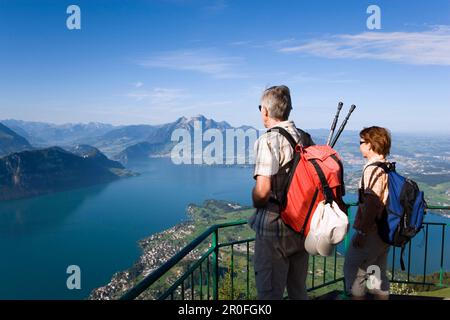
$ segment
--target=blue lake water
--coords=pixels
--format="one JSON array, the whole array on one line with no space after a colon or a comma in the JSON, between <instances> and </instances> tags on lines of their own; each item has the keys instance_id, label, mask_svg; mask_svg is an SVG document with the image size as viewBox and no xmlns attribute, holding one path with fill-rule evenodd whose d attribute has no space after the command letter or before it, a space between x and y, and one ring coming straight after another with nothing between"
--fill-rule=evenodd
<instances>
[{"instance_id":1,"label":"blue lake water","mask_svg":"<svg viewBox=\"0 0 450 320\"><path fill-rule=\"evenodd\" d=\"M218 199L234 201L247 205L251 203L250 192L254 183L252 179L252 169L235 167L175 166L167 159L152 159L135 169L142 174L137 177L124 179L108 184L22 200L0 202L0 299L85 299L93 289L108 283L114 273L131 267L141 253L136 241L145 237L173 226L186 218L185 209L190 202L200 204L207 199ZM66 286L67 275L66 268L70 265L78 265L81 269L81 290L68 290ZM440 257L440 234L430 230L429 252ZM430 258L428 270L438 270L440 262ZM427 220L443 221L447 223L449 219L428 215ZM445 243L450 244L448 231ZM450 268L447 261L446 269Z\"/></svg>"}]
</instances>

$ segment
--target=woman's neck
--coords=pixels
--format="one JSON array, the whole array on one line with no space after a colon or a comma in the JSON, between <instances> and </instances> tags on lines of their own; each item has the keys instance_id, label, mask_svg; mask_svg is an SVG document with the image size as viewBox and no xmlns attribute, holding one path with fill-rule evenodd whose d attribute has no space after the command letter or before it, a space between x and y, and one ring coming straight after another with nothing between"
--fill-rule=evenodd
<instances>
[{"instance_id":1,"label":"woman's neck","mask_svg":"<svg viewBox=\"0 0 450 320\"><path fill-rule=\"evenodd\" d=\"M367 158L369 162L371 162L375 160L383 160L386 158L382 155L376 154L374 154L367 157Z\"/></svg>"}]
</instances>

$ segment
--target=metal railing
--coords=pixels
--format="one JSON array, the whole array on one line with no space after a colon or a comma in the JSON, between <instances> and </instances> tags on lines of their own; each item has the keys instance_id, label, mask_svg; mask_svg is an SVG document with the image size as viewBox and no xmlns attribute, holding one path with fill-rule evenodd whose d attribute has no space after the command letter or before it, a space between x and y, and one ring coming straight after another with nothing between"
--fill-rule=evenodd
<instances>
[{"instance_id":1,"label":"metal railing","mask_svg":"<svg viewBox=\"0 0 450 320\"><path fill-rule=\"evenodd\" d=\"M219 282L228 280L230 288L226 290L228 299L235 299L235 246L245 244L245 298L252 299L250 287L251 278L250 251L250 243L254 242L255 238L249 238L241 240L235 240L219 243L219 230L248 224L246 220L232 222L214 225L210 227L157 269L151 273L123 295L120 299L125 300L135 299L159 280L166 276L181 261L196 249L205 244L205 240L210 240L210 244L200 258L188 265L187 270L172 283L170 287L155 297L160 300L182 298L180 299L219 300ZM392 254L391 282L413 284L444 286L444 260L445 230L448 225L444 223L424 222L425 235L424 264L422 281L411 280L411 254L412 250L410 241L406 252L408 256L408 265L406 274L396 273L404 278L396 279L395 261L397 248L393 247ZM339 253L337 247L332 258L312 256L307 273L313 275L308 278L308 293L340 282L344 283L344 278L342 273L343 253ZM426 274L428 258L428 239L430 226L440 227L441 231L440 277L438 283L426 282ZM225 269L220 270L220 253L223 248L230 248L230 258L227 273L223 274ZM428 206L427 210L450 210L449 206ZM347 212L352 226L352 220L351 208L357 206L357 203L349 203ZM344 251L350 244L350 232L344 240Z\"/></svg>"},{"instance_id":2,"label":"metal railing","mask_svg":"<svg viewBox=\"0 0 450 320\"><path fill-rule=\"evenodd\" d=\"M418 239L418 235L409 242L405 251L405 255L407 255L407 262L406 273L402 273L404 279L399 279L395 277L396 273L395 264L396 254L401 248L392 247L391 277L390 281L396 283L423 285L444 287L445 259L445 240L446 228L449 224L438 222L424 222L423 225L424 235L423 240L424 244L423 265L422 280L420 281L411 280L411 261L412 263L411 255L414 251L412 247L412 243L417 243ZM427 276L427 269L429 254L428 248L429 242L430 228L432 228L440 230L440 239L439 274L439 281L436 283L430 282L426 280ZM429 205L426 210L450 210L450 206L433 206Z\"/></svg>"}]
</instances>

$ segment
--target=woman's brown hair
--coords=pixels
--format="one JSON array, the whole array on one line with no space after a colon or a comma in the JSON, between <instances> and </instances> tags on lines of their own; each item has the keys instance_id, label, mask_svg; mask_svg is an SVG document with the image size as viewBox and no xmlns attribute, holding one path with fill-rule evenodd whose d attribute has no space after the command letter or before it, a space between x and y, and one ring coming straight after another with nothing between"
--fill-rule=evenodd
<instances>
[{"instance_id":1,"label":"woman's brown hair","mask_svg":"<svg viewBox=\"0 0 450 320\"><path fill-rule=\"evenodd\" d=\"M364 128L364 129L360 131L360 137L366 142L370 143L373 151L381 155L385 156L389 155L391 146L391 137L390 132L386 129L381 127L375 126Z\"/></svg>"}]
</instances>

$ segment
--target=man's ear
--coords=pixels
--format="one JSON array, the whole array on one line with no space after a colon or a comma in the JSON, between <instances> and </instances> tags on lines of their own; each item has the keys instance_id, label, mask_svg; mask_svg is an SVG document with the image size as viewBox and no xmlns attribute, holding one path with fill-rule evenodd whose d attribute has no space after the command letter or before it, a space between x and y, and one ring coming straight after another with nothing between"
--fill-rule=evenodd
<instances>
[{"instance_id":1,"label":"man's ear","mask_svg":"<svg viewBox=\"0 0 450 320\"><path fill-rule=\"evenodd\" d=\"M268 109L267 108L263 108L263 115L266 117L270 116L269 115Z\"/></svg>"}]
</instances>

